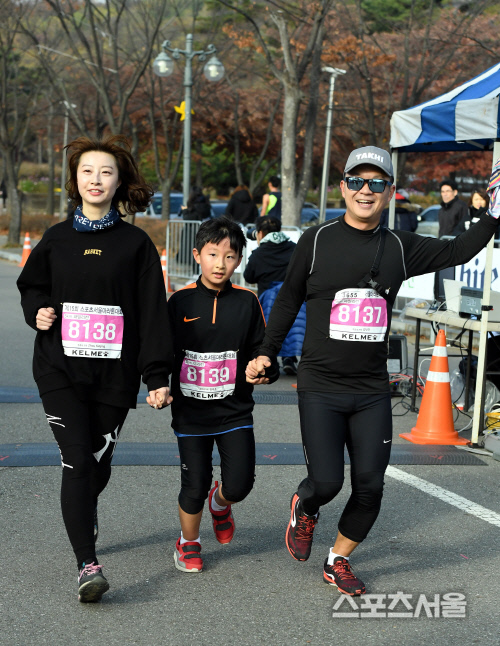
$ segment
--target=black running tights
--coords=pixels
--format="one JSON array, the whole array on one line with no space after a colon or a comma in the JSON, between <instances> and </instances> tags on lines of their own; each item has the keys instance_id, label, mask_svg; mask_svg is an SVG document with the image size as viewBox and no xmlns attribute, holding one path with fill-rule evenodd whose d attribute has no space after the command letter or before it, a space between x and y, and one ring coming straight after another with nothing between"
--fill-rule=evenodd
<instances>
[{"instance_id":1,"label":"black running tights","mask_svg":"<svg viewBox=\"0 0 500 646\"><path fill-rule=\"evenodd\" d=\"M111 461L118 437L128 412L128 408L122 408L92 401L85 402L80 400L72 388L66 388L43 394L42 400L47 419L59 447L62 464L61 506L64 523L79 566L84 562L89 563L96 560L93 527L94 510L99 495L107 485L111 474Z\"/></svg>"},{"instance_id":2,"label":"black running tights","mask_svg":"<svg viewBox=\"0 0 500 646\"><path fill-rule=\"evenodd\" d=\"M381 504L385 471L389 462L392 439L392 422L390 394L338 394L323 392L299 392L299 408L302 438L308 473L308 477L299 485L298 493L305 512L311 515L316 513L320 506L329 503L342 489L344 477L344 446L347 447L351 465L351 495L341 516L338 527L342 535L355 542L364 540L377 518Z\"/></svg>"}]
</instances>

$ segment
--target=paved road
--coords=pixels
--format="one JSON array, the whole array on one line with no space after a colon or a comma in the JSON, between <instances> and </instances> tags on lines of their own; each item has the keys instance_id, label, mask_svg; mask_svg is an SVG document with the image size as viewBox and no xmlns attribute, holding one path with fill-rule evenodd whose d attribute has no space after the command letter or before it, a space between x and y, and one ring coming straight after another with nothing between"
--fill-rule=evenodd
<instances>
[{"instance_id":1,"label":"paved road","mask_svg":"<svg viewBox=\"0 0 500 646\"><path fill-rule=\"evenodd\" d=\"M1 522L0 642L10 646L105 644L110 646L130 644L149 646L315 645L340 644L387 645L498 644L498 602L496 592L500 562L500 506L499 489L500 463L487 456L472 456L479 464L440 465L440 450L436 446L437 465L396 465L388 471L382 512L369 538L357 549L352 566L365 580L369 593L382 595L377 601L390 604L387 595L402 592L413 596L408 602L414 615L417 602L454 592L464 594L467 605L466 618L427 617L423 608L420 618L379 617L365 622L367 610L361 610L361 617L339 617L338 612L355 612L335 590L321 582L322 565L335 530L338 516L349 495L347 485L335 501L324 508L316 532L311 558L305 564L292 561L284 546L284 531L288 519L290 495L304 474L303 465L258 465L255 489L248 499L235 508L237 532L231 545L221 546L215 542L208 518L202 519L202 538L206 572L188 577L174 568L172 554L178 534L176 500L179 484L178 466L117 466L100 504L99 554L112 588L100 604L82 606L76 600L76 570L60 518L58 497L60 467L0 467ZM0 387L29 387L32 383L30 368L33 332L24 324L14 284L19 269L0 260L2 353L0 364ZM36 403L0 404L0 444L52 442L41 405ZM297 407L290 405L258 405L255 410L256 435L258 443L299 443ZM168 410L160 412L141 404L129 415L121 441L157 444L173 441ZM416 421L416 414L395 417L395 449L412 446L396 435L410 430ZM292 378L284 378L271 388L291 393ZM394 610L409 612L402 602ZM345 605L333 611L340 598ZM404 412L399 404L394 412Z\"/></svg>"}]
</instances>

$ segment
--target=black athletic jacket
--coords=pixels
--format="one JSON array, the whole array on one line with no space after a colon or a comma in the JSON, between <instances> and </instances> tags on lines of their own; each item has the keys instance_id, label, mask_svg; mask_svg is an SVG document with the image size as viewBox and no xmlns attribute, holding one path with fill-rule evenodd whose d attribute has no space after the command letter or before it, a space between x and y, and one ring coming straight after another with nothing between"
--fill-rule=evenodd
<instances>
[{"instance_id":1,"label":"black athletic jacket","mask_svg":"<svg viewBox=\"0 0 500 646\"><path fill-rule=\"evenodd\" d=\"M72 226L72 220L67 220L48 229L32 252L17 282L26 321L37 333L33 361L33 373L41 394L70 386L74 387L80 397L122 407L135 408L141 374L150 391L167 385L172 363L172 349L169 331L165 289L158 252L147 234L140 229L121 220L108 229L90 233L76 231ZM120 359L76 357L66 356L63 352L61 333L61 308L63 303L91 304L120 307L124 316L123 346ZM57 317L49 331L37 331L35 318L41 307L54 307Z\"/></svg>"},{"instance_id":2,"label":"black athletic jacket","mask_svg":"<svg viewBox=\"0 0 500 646\"><path fill-rule=\"evenodd\" d=\"M303 302L307 299L307 323L301 361L298 370L298 389L304 391L317 391L343 393L366 393L389 392L387 366L387 338L390 328L393 303L403 281L411 277L467 262L483 248L497 229L498 221L484 214L478 223L452 241L444 241L404 231L387 231L384 251L376 281L386 289L387 313L387 331L380 341L372 341L369 335L353 334L331 339L331 321L332 303L338 291L355 288L370 270L375 258L380 238L380 227L365 232L349 226L342 217L318 226L310 227L301 237L290 262L286 278L273 307L259 354L275 357ZM351 310L350 316L360 315Z\"/></svg>"},{"instance_id":3,"label":"black athletic jacket","mask_svg":"<svg viewBox=\"0 0 500 646\"><path fill-rule=\"evenodd\" d=\"M245 371L248 362L257 355L257 351L264 335L265 321L258 299L252 291L235 285L228 281L220 292L207 288L200 279L174 293L168 301L168 310L174 341L174 369L172 375L172 428L180 434L193 435L213 434L253 424L253 385L246 382ZM214 360L223 353L236 353L236 373L234 393L222 398L212 398L211 392L203 392L203 388L190 390L189 384L183 388L187 395L181 392L180 377L183 363L186 359L194 379L196 369L198 382L201 386L200 370L204 370L203 375L207 388L210 383L210 368L206 370L199 357L205 352L209 360ZM267 373L273 382L278 378L280 370L275 360ZM218 381L216 372L213 380Z\"/></svg>"}]
</instances>

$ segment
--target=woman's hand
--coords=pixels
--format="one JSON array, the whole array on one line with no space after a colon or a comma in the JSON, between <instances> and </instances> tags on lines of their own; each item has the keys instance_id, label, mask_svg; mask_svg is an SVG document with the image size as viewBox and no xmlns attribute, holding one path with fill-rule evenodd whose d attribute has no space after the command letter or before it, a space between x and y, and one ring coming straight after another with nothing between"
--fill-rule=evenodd
<instances>
[{"instance_id":1,"label":"woman's hand","mask_svg":"<svg viewBox=\"0 0 500 646\"><path fill-rule=\"evenodd\" d=\"M149 396L147 396L146 400L149 405L153 408L157 409L161 409L170 405L173 400L172 396L169 395L169 387L161 387L149 392Z\"/></svg>"},{"instance_id":2,"label":"woman's hand","mask_svg":"<svg viewBox=\"0 0 500 646\"><path fill-rule=\"evenodd\" d=\"M36 325L37 329L45 331L50 329L53 323L57 317L53 308L49 307L50 308L40 308L36 316Z\"/></svg>"}]
</instances>

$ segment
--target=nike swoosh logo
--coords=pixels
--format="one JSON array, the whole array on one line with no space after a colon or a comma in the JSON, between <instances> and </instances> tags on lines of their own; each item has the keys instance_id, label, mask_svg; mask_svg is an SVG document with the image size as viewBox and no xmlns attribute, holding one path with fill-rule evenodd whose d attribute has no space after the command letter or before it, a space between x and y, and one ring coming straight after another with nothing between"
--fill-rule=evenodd
<instances>
[{"instance_id":1,"label":"nike swoosh logo","mask_svg":"<svg viewBox=\"0 0 500 646\"><path fill-rule=\"evenodd\" d=\"M201 317L190 318L189 320L185 315L184 317L184 322L190 322L198 319Z\"/></svg>"},{"instance_id":2,"label":"nike swoosh logo","mask_svg":"<svg viewBox=\"0 0 500 646\"><path fill-rule=\"evenodd\" d=\"M291 519L291 523L290 523L292 527L295 527L296 525L296 518L295 513L296 505L294 505L293 511Z\"/></svg>"},{"instance_id":3,"label":"nike swoosh logo","mask_svg":"<svg viewBox=\"0 0 500 646\"><path fill-rule=\"evenodd\" d=\"M393 440L386 440L388 441L384 440L383 443L388 443L392 441Z\"/></svg>"}]
</instances>

